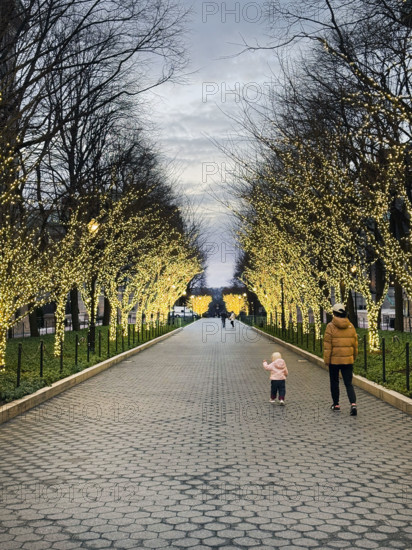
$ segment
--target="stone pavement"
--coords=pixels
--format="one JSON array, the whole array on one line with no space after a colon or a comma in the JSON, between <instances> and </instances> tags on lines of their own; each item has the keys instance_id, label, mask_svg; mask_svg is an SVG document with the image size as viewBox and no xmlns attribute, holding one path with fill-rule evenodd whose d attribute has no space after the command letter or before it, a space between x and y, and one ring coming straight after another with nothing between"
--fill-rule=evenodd
<instances>
[{"instance_id":1,"label":"stone pavement","mask_svg":"<svg viewBox=\"0 0 412 550\"><path fill-rule=\"evenodd\" d=\"M290 351L283 353L289 368L285 408L269 404L269 376L260 363L272 353L275 344L239 324L222 332L219 320L203 320L149 349L0 427L0 466L1 474L0 549L158 549L291 549L316 548L335 549L412 548L412 445L411 418L358 389L359 417L350 417L346 394L341 397L342 413L331 412L327 372L305 361Z\"/></svg>"}]
</instances>

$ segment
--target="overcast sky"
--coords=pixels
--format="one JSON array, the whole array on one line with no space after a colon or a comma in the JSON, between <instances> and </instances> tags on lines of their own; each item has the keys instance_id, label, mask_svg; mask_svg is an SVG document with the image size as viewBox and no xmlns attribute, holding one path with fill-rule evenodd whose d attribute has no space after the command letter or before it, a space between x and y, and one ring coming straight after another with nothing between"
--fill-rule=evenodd
<instances>
[{"instance_id":1,"label":"overcast sky","mask_svg":"<svg viewBox=\"0 0 412 550\"><path fill-rule=\"evenodd\" d=\"M226 158L211 142L209 137L224 142L227 137L236 135L231 121L224 113L240 115L241 103L234 91L251 101L259 100L262 94L267 93L274 65L273 56L268 52L255 52L236 56L242 49L243 39L252 44L258 39L264 43L265 23L263 8L264 2L233 1L219 2L197 2L181 0L188 7L192 6L189 41L190 65L186 72L194 73L188 77L189 83L182 85L167 84L156 90L156 94L151 100L153 108L150 114L158 129L158 141L164 155L169 159L174 159L185 193L191 197L205 221L210 252L207 273L208 286L224 286L232 278L235 258L234 243L230 237L228 212L207 192L211 186L216 192L225 191L224 175Z\"/></svg>"}]
</instances>

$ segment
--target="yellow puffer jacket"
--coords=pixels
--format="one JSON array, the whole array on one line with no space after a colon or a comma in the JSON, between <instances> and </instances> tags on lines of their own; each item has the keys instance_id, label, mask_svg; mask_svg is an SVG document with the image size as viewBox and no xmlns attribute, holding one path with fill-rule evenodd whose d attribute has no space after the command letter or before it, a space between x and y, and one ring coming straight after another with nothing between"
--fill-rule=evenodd
<instances>
[{"instance_id":1,"label":"yellow puffer jacket","mask_svg":"<svg viewBox=\"0 0 412 550\"><path fill-rule=\"evenodd\" d=\"M346 365L353 364L358 354L358 340L356 330L347 318L334 317L327 326L324 337L324 360L325 364Z\"/></svg>"}]
</instances>

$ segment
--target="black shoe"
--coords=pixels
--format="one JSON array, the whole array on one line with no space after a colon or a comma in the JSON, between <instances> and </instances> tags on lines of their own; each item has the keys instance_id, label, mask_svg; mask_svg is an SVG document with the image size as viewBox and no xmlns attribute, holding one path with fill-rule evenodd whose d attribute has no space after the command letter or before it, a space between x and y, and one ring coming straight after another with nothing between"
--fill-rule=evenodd
<instances>
[{"instance_id":1,"label":"black shoe","mask_svg":"<svg viewBox=\"0 0 412 550\"><path fill-rule=\"evenodd\" d=\"M350 414L352 416L357 416L357 406L355 405L351 405Z\"/></svg>"},{"instance_id":2,"label":"black shoe","mask_svg":"<svg viewBox=\"0 0 412 550\"><path fill-rule=\"evenodd\" d=\"M341 408L340 410L340 406L338 403L337 405L333 404L334 405L331 405L330 409L334 411L340 412Z\"/></svg>"}]
</instances>

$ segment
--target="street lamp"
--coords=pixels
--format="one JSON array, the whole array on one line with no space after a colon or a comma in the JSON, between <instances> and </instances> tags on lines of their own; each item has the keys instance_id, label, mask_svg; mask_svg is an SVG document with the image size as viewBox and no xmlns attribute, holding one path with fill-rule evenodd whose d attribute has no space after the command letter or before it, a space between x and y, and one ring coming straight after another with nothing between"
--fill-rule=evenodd
<instances>
[{"instance_id":1,"label":"street lamp","mask_svg":"<svg viewBox=\"0 0 412 550\"><path fill-rule=\"evenodd\" d=\"M286 330L285 329L285 318L284 299L284 282L282 277L280 281L281 285L281 321L282 331Z\"/></svg>"}]
</instances>

